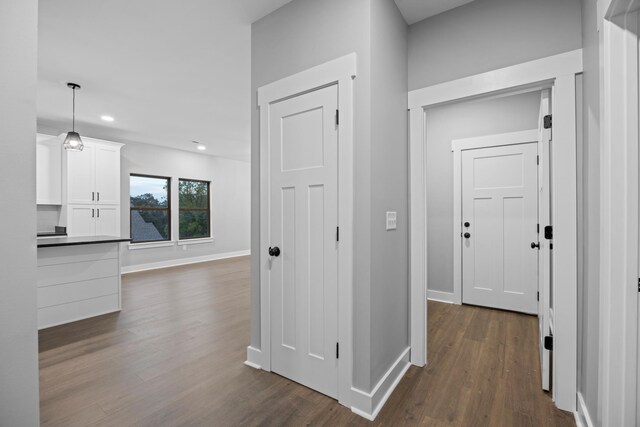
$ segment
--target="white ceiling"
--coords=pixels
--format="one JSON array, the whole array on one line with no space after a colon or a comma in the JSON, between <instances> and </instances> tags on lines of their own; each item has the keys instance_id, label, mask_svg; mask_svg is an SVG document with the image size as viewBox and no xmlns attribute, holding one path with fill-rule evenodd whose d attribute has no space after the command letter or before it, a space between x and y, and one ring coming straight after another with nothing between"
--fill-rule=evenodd
<instances>
[{"instance_id":1,"label":"white ceiling","mask_svg":"<svg viewBox=\"0 0 640 427\"><path fill-rule=\"evenodd\" d=\"M406 22L410 25L425 19L469 3L475 0L394 0L400 10Z\"/></svg>"},{"instance_id":2,"label":"white ceiling","mask_svg":"<svg viewBox=\"0 0 640 427\"><path fill-rule=\"evenodd\" d=\"M49 132L67 132L71 125L71 91L65 84L74 81L82 86L76 97L76 127L81 135L123 142L134 141L196 151L192 139L207 145L206 154L248 161L250 156L250 121L251 107L250 78L251 23L292 0L191 0L187 1L127 0L93 1L61 0L39 0L38 120L40 129ZM395 0L408 23L412 23L472 1L468 0ZM103 115L113 116L116 120L109 124L99 118Z\"/></svg>"},{"instance_id":3,"label":"white ceiling","mask_svg":"<svg viewBox=\"0 0 640 427\"><path fill-rule=\"evenodd\" d=\"M291 0L199 0L177 1L137 0L86 1L68 0L40 0L39 5L38 121L41 129L68 131L71 125L71 90L66 87L66 82L76 82L82 86L76 97L76 128L82 135L125 142L136 141L195 151L193 140L202 141L208 148L205 153L248 161L250 153L250 70L251 23L285 4ZM101 120L100 115L112 115L116 120L110 124Z\"/></svg>"}]
</instances>

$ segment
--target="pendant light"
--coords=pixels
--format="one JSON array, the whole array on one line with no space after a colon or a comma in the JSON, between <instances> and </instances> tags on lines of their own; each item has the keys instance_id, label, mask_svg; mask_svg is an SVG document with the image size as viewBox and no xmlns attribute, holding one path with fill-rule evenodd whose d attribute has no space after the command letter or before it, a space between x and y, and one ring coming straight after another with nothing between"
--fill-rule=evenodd
<instances>
[{"instance_id":1,"label":"pendant light","mask_svg":"<svg viewBox=\"0 0 640 427\"><path fill-rule=\"evenodd\" d=\"M67 83L67 86L73 90L73 108L72 112L73 116L72 121L72 131L68 132L64 141L63 146L65 149L70 150L83 151L84 145L79 134L75 130L75 93L76 89L80 89L82 87L75 83Z\"/></svg>"}]
</instances>

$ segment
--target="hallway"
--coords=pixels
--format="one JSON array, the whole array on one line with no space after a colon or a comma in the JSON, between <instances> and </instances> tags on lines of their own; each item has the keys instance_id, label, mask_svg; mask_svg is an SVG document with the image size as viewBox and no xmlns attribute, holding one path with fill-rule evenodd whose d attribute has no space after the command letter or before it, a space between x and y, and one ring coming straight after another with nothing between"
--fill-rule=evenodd
<instances>
[{"instance_id":1,"label":"hallway","mask_svg":"<svg viewBox=\"0 0 640 427\"><path fill-rule=\"evenodd\" d=\"M249 258L245 257L132 274L123 276L123 311L45 330L39 333L41 421L44 426L123 426L366 425L370 424L333 400L276 375L252 369L243 364L249 332ZM548 396L541 391L537 351L536 317L486 309L429 302L429 364L423 369L411 367L376 420L374 425L410 425L573 426L573 415L556 409Z\"/></svg>"}]
</instances>

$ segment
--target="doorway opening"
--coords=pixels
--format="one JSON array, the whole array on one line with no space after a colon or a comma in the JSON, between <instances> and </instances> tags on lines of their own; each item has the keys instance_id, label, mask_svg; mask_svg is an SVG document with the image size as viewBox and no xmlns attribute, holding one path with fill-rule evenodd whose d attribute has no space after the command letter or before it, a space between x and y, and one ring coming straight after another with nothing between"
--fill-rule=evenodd
<instances>
[{"instance_id":1,"label":"doorway opening","mask_svg":"<svg viewBox=\"0 0 640 427\"><path fill-rule=\"evenodd\" d=\"M549 174L554 177L550 192L550 219L548 225L554 224L553 262L556 267L549 276L550 282L563 284L549 288L548 304L553 304L553 338L554 350L552 354L554 374L550 385L554 402L558 408L574 412L576 406L577 320L577 209L576 114L576 76L582 72L582 51L578 50L413 91L409 95L410 124L411 244L411 355L413 365L422 366L427 363L426 332L426 290L434 287L426 262L433 236L427 235L427 212L432 208L433 200L427 196L429 161L427 154L428 127L427 114L431 108L464 101L544 91L548 89L553 113L553 143L549 152L554 160L549 166ZM451 302L462 303L462 269L451 269L460 273L458 299L453 301L453 292L436 294L435 296L448 297ZM538 142L537 136L527 142ZM461 217L457 223L465 227ZM439 250L446 254L454 251ZM458 239L461 231L458 227Z\"/></svg>"}]
</instances>

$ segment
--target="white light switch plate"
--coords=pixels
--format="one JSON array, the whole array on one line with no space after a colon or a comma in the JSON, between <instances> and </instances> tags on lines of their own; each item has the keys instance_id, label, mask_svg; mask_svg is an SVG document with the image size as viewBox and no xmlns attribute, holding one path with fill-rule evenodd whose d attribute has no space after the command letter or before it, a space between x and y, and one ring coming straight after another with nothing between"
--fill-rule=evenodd
<instances>
[{"instance_id":1,"label":"white light switch plate","mask_svg":"<svg viewBox=\"0 0 640 427\"><path fill-rule=\"evenodd\" d=\"M386 230L396 230L397 228L397 212L386 212Z\"/></svg>"}]
</instances>

